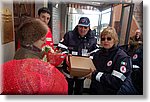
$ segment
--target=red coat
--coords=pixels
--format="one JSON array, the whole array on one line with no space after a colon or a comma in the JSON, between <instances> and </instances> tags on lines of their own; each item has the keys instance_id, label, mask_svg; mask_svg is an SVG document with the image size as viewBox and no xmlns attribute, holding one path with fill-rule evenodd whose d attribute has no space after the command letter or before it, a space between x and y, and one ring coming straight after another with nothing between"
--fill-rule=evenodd
<instances>
[{"instance_id":1,"label":"red coat","mask_svg":"<svg viewBox=\"0 0 150 102\"><path fill-rule=\"evenodd\" d=\"M50 46L54 49L54 44L52 34L50 28L48 32L46 35L46 44Z\"/></svg>"},{"instance_id":2,"label":"red coat","mask_svg":"<svg viewBox=\"0 0 150 102\"><path fill-rule=\"evenodd\" d=\"M42 61L38 59L34 59L28 58L30 59L16 60L12 60L7 62L2 65L3 69L3 93L1 94L35 94L33 95L40 94L54 94L58 95L63 94L67 94L68 92L68 87L67 82L63 74L56 68L52 65Z\"/></svg>"}]
</instances>

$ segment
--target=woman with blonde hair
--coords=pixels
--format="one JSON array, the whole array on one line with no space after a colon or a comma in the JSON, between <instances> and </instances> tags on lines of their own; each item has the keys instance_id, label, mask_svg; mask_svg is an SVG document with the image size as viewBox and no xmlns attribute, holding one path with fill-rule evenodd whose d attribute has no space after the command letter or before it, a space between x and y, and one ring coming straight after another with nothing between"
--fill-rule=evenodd
<instances>
[{"instance_id":1,"label":"woman with blonde hair","mask_svg":"<svg viewBox=\"0 0 150 102\"><path fill-rule=\"evenodd\" d=\"M126 53L117 46L118 44L118 36L115 29L112 27L107 27L101 32L100 36L101 42L101 46L102 46L100 50L96 52L94 56L93 57L93 62L96 68L96 70L93 70L87 77L87 78L91 78L92 82L91 83L90 90L91 88L91 94L98 95L96 94L106 95L125 94L135 94L135 91L131 81L130 74L131 76L131 70L132 66L131 59Z\"/></svg>"}]
</instances>

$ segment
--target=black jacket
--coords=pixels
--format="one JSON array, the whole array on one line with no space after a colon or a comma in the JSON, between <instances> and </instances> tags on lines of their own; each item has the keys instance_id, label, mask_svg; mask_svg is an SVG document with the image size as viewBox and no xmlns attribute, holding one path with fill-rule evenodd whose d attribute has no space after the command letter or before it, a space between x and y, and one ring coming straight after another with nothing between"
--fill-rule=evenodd
<instances>
[{"instance_id":1,"label":"black jacket","mask_svg":"<svg viewBox=\"0 0 150 102\"><path fill-rule=\"evenodd\" d=\"M130 76L131 76L132 68L131 58L127 55L124 51L117 47L112 47L111 49L107 50L103 48L97 52L95 54L93 58L93 62L96 68L96 71L92 73L91 91L91 94L100 94L104 95L108 94L112 95L115 94L130 94L130 88L132 88L133 87ZM123 88L122 86L123 84ZM119 90L119 93L118 92Z\"/></svg>"},{"instance_id":2,"label":"black jacket","mask_svg":"<svg viewBox=\"0 0 150 102\"><path fill-rule=\"evenodd\" d=\"M87 49L88 51L88 53L95 52L98 50L99 50L99 48L97 44L97 40L92 31L90 29L88 33L89 34L87 34L83 37L82 37L79 35L77 25L73 31L71 31L67 32L64 36L62 40L62 41L59 42L58 47L63 53L67 53L78 56L82 56L82 49ZM66 62L64 62L63 67L65 73L69 74L69 71L68 73Z\"/></svg>"},{"instance_id":3,"label":"black jacket","mask_svg":"<svg viewBox=\"0 0 150 102\"><path fill-rule=\"evenodd\" d=\"M132 60L133 66L133 70L132 68L133 71L131 75L131 76L133 83L133 84L138 91L140 95L143 94L143 45L141 45L133 54Z\"/></svg>"},{"instance_id":4,"label":"black jacket","mask_svg":"<svg viewBox=\"0 0 150 102\"><path fill-rule=\"evenodd\" d=\"M88 54L89 53L97 49L98 48L97 44L97 40L92 31L90 29L88 33L88 34L83 37L80 36L78 32L77 25L73 31L71 31L67 32L64 36L62 41L60 41L60 43L58 45L59 49L60 47L62 51L65 52L69 53L70 54L74 54L72 55L76 54L78 56L82 56L82 49L86 49L88 50ZM74 53L75 52L77 53Z\"/></svg>"}]
</instances>

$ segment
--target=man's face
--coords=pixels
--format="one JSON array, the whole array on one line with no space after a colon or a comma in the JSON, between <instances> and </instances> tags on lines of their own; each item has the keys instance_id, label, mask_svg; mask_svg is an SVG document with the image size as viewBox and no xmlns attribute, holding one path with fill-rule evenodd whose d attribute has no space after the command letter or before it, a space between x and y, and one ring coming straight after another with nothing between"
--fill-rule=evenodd
<instances>
[{"instance_id":1,"label":"man's face","mask_svg":"<svg viewBox=\"0 0 150 102\"><path fill-rule=\"evenodd\" d=\"M136 30L135 36L137 37L135 38L139 38L141 34L140 30Z\"/></svg>"},{"instance_id":2,"label":"man's face","mask_svg":"<svg viewBox=\"0 0 150 102\"><path fill-rule=\"evenodd\" d=\"M50 15L47 13L41 13L39 17L39 19L46 23L47 25L49 23L50 19Z\"/></svg>"},{"instance_id":3,"label":"man's face","mask_svg":"<svg viewBox=\"0 0 150 102\"><path fill-rule=\"evenodd\" d=\"M88 32L90 28L88 27L82 26L78 26L78 31L81 37L84 37Z\"/></svg>"},{"instance_id":4,"label":"man's face","mask_svg":"<svg viewBox=\"0 0 150 102\"><path fill-rule=\"evenodd\" d=\"M139 38L140 37L140 33L138 32L136 32L136 38Z\"/></svg>"}]
</instances>

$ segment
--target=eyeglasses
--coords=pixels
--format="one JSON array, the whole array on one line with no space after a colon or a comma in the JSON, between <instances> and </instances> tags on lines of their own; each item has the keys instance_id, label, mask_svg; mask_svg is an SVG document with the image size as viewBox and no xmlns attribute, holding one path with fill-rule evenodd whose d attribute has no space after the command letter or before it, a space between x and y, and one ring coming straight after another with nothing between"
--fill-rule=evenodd
<instances>
[{"instance_id":1,"label":"eyeglasses","mask_svg":"<svg viewBox=\"0 0 150 102\"><path fill-rule=\"evenodd\" d=\"M107 41L111 41L113 39L111 37L107 37L107 38L101 38L101 41L105 41L105 39L107 39Z\"/></svg>"},{"instance_id":2,"label":"eyeglasses","mask_svg":"<svg viewBox=\"0 0 150 102\"><path fill-rule=\"evenodd\" d=\"M77 26L80 28L84 27L82 28L86 29L89 27L84 26Z\"/></svg>"}]
</instances>

